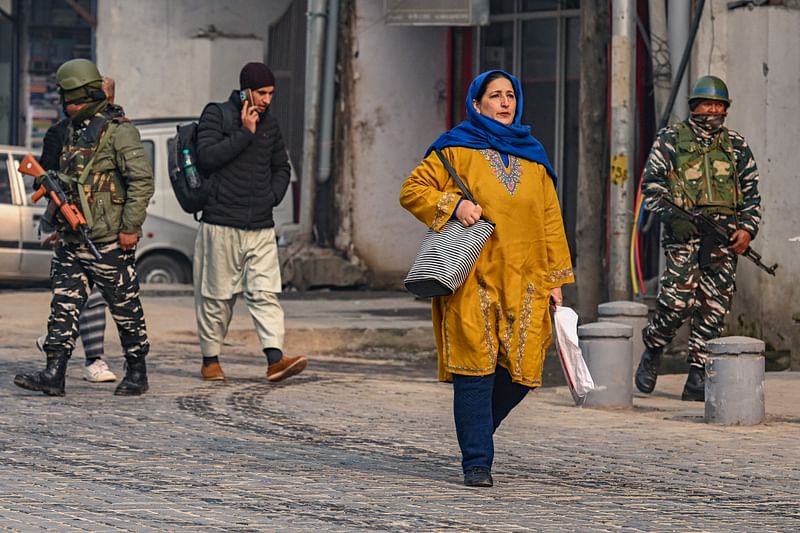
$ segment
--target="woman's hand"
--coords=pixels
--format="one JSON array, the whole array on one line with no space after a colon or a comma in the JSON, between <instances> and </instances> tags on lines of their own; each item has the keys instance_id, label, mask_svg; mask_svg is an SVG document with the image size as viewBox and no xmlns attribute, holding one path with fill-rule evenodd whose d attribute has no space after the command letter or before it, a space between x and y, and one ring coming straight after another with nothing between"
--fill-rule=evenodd
<instances>
[{"instance_id":1,"label":"woman's hand","mask_svg":"<svg viewBox=\"0 0 800 533\"><path fill-rule=\"evenodd\" d=\"M243 104L240 118L242 123L251 133L255 134L256 126L259 121L259 116L258 112L256 108L249 105L249 103L245 100Z\"/></svg>"},{"instance_id":2,"label":"woman's hand","mask_svg":"<svg viewBox=\"0 0 800 533\"><path fill-rule=\"evenodd\" d=\"M563 298L562 291L560 287L551 290L550 297L552 306L559 306L563 305Z\"/></svg>"},{"instance_id":3,"label":"woman's hand","mask_svg":"<svg viewBox=\"0 0 800 533\"><path fill-rule=\"evenodd\" d=\"M480 218L482 214L482 208L478 205L468 200L463 199L458 206L455 214L457 219L461 222L463 226L468 227L476 223Z\"/></svg>"}]
</instances>

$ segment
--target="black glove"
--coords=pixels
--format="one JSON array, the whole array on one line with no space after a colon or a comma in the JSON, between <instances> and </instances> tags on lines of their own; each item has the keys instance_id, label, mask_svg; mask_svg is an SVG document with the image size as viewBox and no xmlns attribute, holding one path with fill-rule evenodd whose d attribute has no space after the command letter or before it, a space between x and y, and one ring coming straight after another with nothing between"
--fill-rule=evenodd
<instances>
[{"instance_id":1,"label":"black glove","mask_svg":"<svg viewBox=\"0 0 800 533\"><path fill-rule=\"evenodd\" d=\"M669 223L670 230L673 236L679 241L688 241L691 237L699 235L697 227L692 220L681 213L676 213L671 216Z\"/></svg>"}]
</instances>

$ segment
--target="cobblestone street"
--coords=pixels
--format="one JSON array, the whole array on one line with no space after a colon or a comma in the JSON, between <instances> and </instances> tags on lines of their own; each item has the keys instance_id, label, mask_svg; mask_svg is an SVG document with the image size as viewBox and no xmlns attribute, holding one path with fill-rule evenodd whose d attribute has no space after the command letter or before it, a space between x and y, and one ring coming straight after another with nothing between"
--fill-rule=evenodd
<instances>
[{"instance_id":1,"label":"cobblestone street","mask_svg":"<svg viewBox=\"0 0 800 533\"><path fill-rule=\"evenodd\" d=\"M677 401L685 376L662 376L653 398L636 397L633 411L605 411L574 408L566 388L545 388L531 394L496 434L495 487L471 490L463 486L452 418L450 386L437 383L432 361L405 361L400 357L313 356L306 372L279 385L266 383L264 360L246 343L233 344L221 361L228 377L226 384L201 382L195 340L167 338L168 324L157 323L159 300L149 299L154 346L149 362L151 390L139 399L112 396L114 384L90 384L80 379L80 351L71 360L65 398L52 398L18 389L12 382L14 373L39 367L44 359L31 348L31 333L3 329L4 347L0 356L0 530L9 531L682 531L790 532L800 530L800 410L795 403L800 375L788 373L767 374L768 422L756 427L720 427L702 423L703 404ZM122 359L109 342L110 365L119 373ZM11 309L2 307L4 325Z\"/></svg>"}]
</instances>

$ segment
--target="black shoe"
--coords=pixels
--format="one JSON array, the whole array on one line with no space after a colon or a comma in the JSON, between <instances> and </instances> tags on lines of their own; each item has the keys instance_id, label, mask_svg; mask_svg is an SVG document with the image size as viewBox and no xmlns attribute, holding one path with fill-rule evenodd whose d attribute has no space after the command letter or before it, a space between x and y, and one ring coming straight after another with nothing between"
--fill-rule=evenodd
<instances>
[{"instance_id":1,"label":"black shoe","mask_svg":"<svg viewBox=\"0 0 800 533\"><path fill-rule=\"evenodd\" d=\"M682 393L681 399L685 401L705 401L705 368L694 365L690 366L688 377Z\"/></svg>"},{"instance_id":2,"label":"black shoe","mask_svg":"<svg viewBox=\"0 0 800 533\"><path fill-rule=\"evenodd\" d=\"M654 389L656 382L662 353L662 349L654 349L646 348L641 357L641 359L635 375L635 382L637 389L644 393L650 394Z\"/></svg>"},{"instance_id":3,"label":"black shoe","mask_svg":"<svg viewBox=\"0 0 800 533\"><path fill-rule=\"evenodd\" d=\"M464 475L464 485L472 487L493 487L493 479L489 469L475 467L466 471Z\"/></svg>"},{"instance_id":4,"label":"black shoe","mask_svg":"<svg viewBox=\"0 0 800 533\"><path fill-rule=\"evenodd\" d=\"M144 357L126 357L126 373L123 379L115 390L114 395L133 396L141 395L149 389L146 369L146 365Z\"/></svg>"},{"instance_id":5,"label":"black shoe","mask_svg":"<svg viewBox=\"0 0 800 533\"><path fill-rule=\"evenodd\" d=\"M59 354L48 354L47 359L47 364L45 369L37 372L26 374L17 374L14 379L14 383L20 387L29 390L42 392L47 395L54 396L65 396L65 376L69 355L64 353Z\"/></svg>"}]
</instances>

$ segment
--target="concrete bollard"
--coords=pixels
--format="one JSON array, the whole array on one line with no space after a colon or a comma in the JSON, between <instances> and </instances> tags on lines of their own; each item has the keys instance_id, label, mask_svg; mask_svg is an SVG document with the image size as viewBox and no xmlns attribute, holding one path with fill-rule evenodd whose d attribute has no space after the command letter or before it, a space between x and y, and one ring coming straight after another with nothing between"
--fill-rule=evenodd
<instances>
[{"instance_id":1,"label":"concrete bollard","mask_svg":"<svg viewBox=\"0 0 800 533\"><path fill-rule=\"evenodd\" d=\"M588 394L584 405L591 407L603 407L628 408L632 406L633 392L632 356L631 339L634 329L629 325L610 322L595 322L578 327L579 344L595 385L601 389L593 391Z\"/></svg>"},{"instance_id":2,"label":"concrete bollard","mask_svg":"<svg viewBox=\"0 0 800 533\"><path fill-rule=\"evenodd\" d=\"M795 312L792 316L792 333L790 337L790 371L800 371L800 312Z\"/></svg>"},{"instance_id":3,"label":"concrete bollard","mask_svg":"<svg viewBox=\"0 0 800 533\"><path fill-rule=\"evenodd\" d=\"M761 423L765 417L764 385L765 375L765 361L763 355L765 344L762 340L739 336L731 336L708 341L708 345L711 355L706 365L705 398L705 422L730 425L753 425Z\"/></svg>"},{"instance_id":4,"label":"concrete bollard","mask_svg":"<svg viewBox=\"0 0 800 533\"><path fill-rule=\"evenodd\" d=\"M630 301L613 301L603 303L598 305L598 322L612 322L629 325L633 328L632 345L632 366L634 374L637 367L641 356L645 348L642 338L642 331L648 323L648 309L647 305L641 303Z\"/></svg>"}]
</instances>

